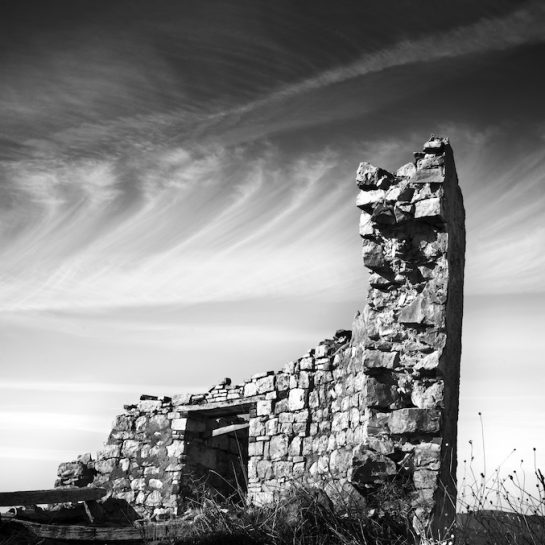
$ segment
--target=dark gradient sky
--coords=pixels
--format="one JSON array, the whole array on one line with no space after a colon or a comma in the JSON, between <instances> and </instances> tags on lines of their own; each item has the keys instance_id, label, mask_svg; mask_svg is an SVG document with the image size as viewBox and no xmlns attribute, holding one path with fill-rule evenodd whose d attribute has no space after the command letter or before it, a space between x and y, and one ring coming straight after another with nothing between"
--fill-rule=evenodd
<instances>
[{"instance_id":1,"label":"dark gradient sky","mask_svg":"<svg viewBox=\"0 0 545 545\"><path fill-rule=\"evenodd\" d=\"M545 8L541 2L401 0L388 2L310 1L27 1L4 1L0 23L0 381L1 487L50 487L57 462L100 447L112 417L139 393L168 393L208 387L227 374L237 381L260 370L278 368L338 328L348 326L365 298L366 274L361 264L353 177L359 161L366 160L393 170L410 160L431 132L451 137L467 210L468 240L461 419L462 451L468 438L479 436L477 410L484 411L490 449L502 459L511 447L529 450L535 437L545 437L544 367L545 173Z\"/></svg>"}]
</instances>

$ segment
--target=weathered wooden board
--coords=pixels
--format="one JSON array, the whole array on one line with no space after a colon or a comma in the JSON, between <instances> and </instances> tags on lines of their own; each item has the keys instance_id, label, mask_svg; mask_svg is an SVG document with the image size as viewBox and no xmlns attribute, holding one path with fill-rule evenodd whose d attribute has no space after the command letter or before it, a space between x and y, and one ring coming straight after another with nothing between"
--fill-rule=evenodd
<instances>
[{"instance_id":1,"label":"weathered wooden board","mask_svg":"<svg viewBox=\"0 0 545 545\"><path fill-rule=\"evenodd\" d=\"M211 435L212 437L216 437L222 435L249 428L249 422L245 422L247 423L234 424L219 428L212 430Z\"/></svg>"},{"instance_id":2,"label":"weathered wooden board","mask_svg":"<svg viewBox=\"0 0 545 545\"><path fill-rule=\"evenodd\" d=\"M210 417L234 415L238 414L247 413L251 408L255 406L256 402L265 398L265 394L243 398L192 405L181 405L177 406L177 410L181 412L183 416L187 417L191 414L200 415Z\"/></svg>"},{"instance_id":3,"label":"weathered wooden board","mask_svg":"<svg viewBox=\"0 0 545 545\"><path fill-rule=\"evenodd\" d=\"M76 487L72 488L58 488L46 490L17 491L13 492L4 492L0 493L0 506L9 506L32 505L56 503L68 503L72 502L96 500L105 496L107 492L106 489L93 487L85 487L79 488Z\"/></svg>"},{"instance_id":4,"label":"weathered wooden board","mask_svg":"<svg viewBox=\"0 0 545 545\"><path fill-rule=\"evenodd\" d=\"M97 526L67 525L43 524L15 519L10 520L23 526L39 537L44 538L62 540L73 540L107 542L141 541L148 542L152 540L181 537L188 534L188 525L179 522L147 523L140 526L113 527Z\"/></svg>"},{"instance_id":5,"label":"weathered wooden board","mask_svg":"<svg viewBox=\"0 0 545 545\"><path fill-rule=\"evenodd\" d=\"M45 524L15 519L11 519L11 521L21 525L28 529L38 537L43 538L63 540L102 541L135 541L143 539L143 534L140 529L133 527L99 527L75 525L65 525Z\"/></svg>"}]
</instances>

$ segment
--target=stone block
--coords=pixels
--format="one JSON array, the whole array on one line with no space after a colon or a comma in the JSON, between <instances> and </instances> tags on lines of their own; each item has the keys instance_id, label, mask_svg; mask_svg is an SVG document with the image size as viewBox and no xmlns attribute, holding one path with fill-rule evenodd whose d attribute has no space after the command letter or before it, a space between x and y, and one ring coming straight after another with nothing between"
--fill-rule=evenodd
<instances>
[{"instance_id":1,"label":"stone block","mask_svg":"<svg viewBox=\"0 0 545 545\"><path fill-rule=\"evenodd\" d=\"M415 446L414 453L414 463L416 467L424 467L435 470L439 469L441 445L437 443L422 443Z\"/></svg>"},{"instance_id":2,"label":"stone block","mask_svg":"<svg viewBox=\"0 0 545 545\"><path fill-rule=\"evenodd\" d=\"M436 409L405 408L392 411L389 415L388 420L388 426L392 434L421 433L436 433L440 431L441 411Z\"/></svg>"},{"instance_id":3,"label":"stone block","mask_svg":"<svg viewBox=\"0 0 545 545\"><path fill-rule=\"evenodd\" d=\"M274 435L278 433L278 429L279 419L277 418L271 418L273 419L268 419L265 423L265 427L266 435L270 436Z\"/></svg>"},{"instance_id":4,"label":"stone block","mask_svg":"<svg viewBox=\"0 0 545 545\"><path fill-rule=\"evenodd\" d=\"M445 179L442 167L436 167L438 168L433 168L417 170L413 176L409 180L411 184L438 183L443 183Z\"/></svg>"},{"instance_id":5,"label":"stone block","mask_svg":"<svg viewBox=\"0 0 545 545\"><path fill-rule=\"evenodd\" d=\"M417 220L418 218L437 221L444 221L445 215L443 208L442 203L440 198L430 198L422 200L416 202L414 206L414 216Z\"/></svg>"},{"instance_id":6,"label":"stone block","mask_svg":"<svg viewBox=\"0 0 545 545\"><path fill-rule=\"evenodd\" d=\"M311 381L310 377L310 373L306 371L301 371L299 375L298 382L298 386L299 388L308 389L310 386Z\"/></svg>"},{"instance_id":7,"label":"stone block","mask_svg":"<svg viewBox=\"0 0 545 545\"><path fill-rule=\"evenodd\" d=\"M284 424L285 423L293 423L295 419L295 417L293 413L289 412L284 412L280 414L279 414L278 418L280 423Z\"/></svg>"},{"instance_id":8,"label":"stone block","mask_svg":"<svg viewBox=\"0 0 545 545\"><path fill-rule=\"evenodd\" d=\"M388 427L389 413L378 412L375 410L371 410L370 412L368 424L368 433L370 434L377 435L385 433L389 431Z\"/></svg>"},{"instance_id":9,"label":"stone block","mask_svg":"<svg viewBox=\"0 0 545 545\"><path fill-rule=\"evenodd\" d=\"M400 323L411 324L441 325L444 318L444 305L436 304L431 296L427 293L423 292L416 297L410 304L401 309L398 319Z\"/></svg>"},{"instance_id":10,"label":"stone block","mask_svg":"<svg viewBox=\"0 0 545 545\"><path fill-rule=\"evenodd\" d=\"M133 458L139 453L141 447L141 443L136 440L126 440L123 444L122 449L122 453L124 457Z\"/></svg>"},{"instance_id":11,"label":"stone block","mask_svg":"<svg viewBox=\"0 0 545 545\"><path fill-rule=\"evenodd\" d=\"M249 423L249 436L255 437L265 435L265 424L258 418L250 418Z\"/></svg>"},{"instance_id":12,"label":"stone block","mask_svg":"<svg viewBox=\"0 0 545 545\"><path fill-rule=\"evenodd\" d=\"M356 205L361 209L365 211L371 211L378 204L384 202L385 198L385 190L376 190L366 191L362 190L359 193L356 200Z\"/></svg>"},{"instance_id":13,"label":"stone block","mask_svg":"<svg viewBox=\"0 0 545 545\"><path fill-rule=\"evenodd\" d=\"M294 437L289 444L289 456L291 457L296 456L300 456L302 453L303 440L299 437Z\"/></svg>"},{"instance_id":14,"label":"stone block","mask_svg":"<svg viewBox=\"0 0 545 545\"><path fill-rule=\"evenodd\" d=\"M133 420L129 416L125 415L118 415L115 420L112 427L113 431L121 431L119 432L127 431L131 431L132 427Z\"/></svg>"},{"instance_id":15,"label":"stone block","mask_svg":"<svg viewBox=\"0 0 545 545\"><path fill-rule=\"evenodd\" d=\"M156 490L161 490L163 487L163 482L159 479L153 478L149 480L148 485L151 489Z\"/></svg>"},{"instance_id":16,"label":"stone block","mask_svg":"<svg viewBox=\"0 0 545 545\"><path fill-rule=\"evenodd\" d=\"M426 381L414 381L413 388L411 394L411 402L417 407L422 409L443 407L444 395L444 385L442 380L434 382Z\"/></svg>"},{"instance_id":17,"label":"stone block","mask_svg":"<svg viewBox=\"0 0 545 545\"><path fill-rule=\"evenodd\" d=\"M258 416L268 416L272 414L273 412L273 405L271 400L259 400L256 405L257 413Z\"/></svg>"},{"instance_id":18,"label":"stone block","mask_svg":"<svg viewBox=\"0 0 545 545\"><path fill-rule=\"evenodd\" d=\"M148 413L157 411L161 409L162 403L160 400L142 400L138 402L137 407L140 412Z\"/></svg>"},{"instance_id":19,"label":"stone block","mask_svg":"<svg viewBox=\"0 0 545 545\"><path fill-rule=\"evenodd\" d=\"M357 186L363 189L366 188L381 187L390 185L395 180L392 174L385 170L374 166L366 162L361 162L357 170L356 177Z\"/></svg>"},{"instance_id":20,"label":"stone block","mask_svg":"<svg viewBox=\"0 0 545 545\"><path fill-rule=\"evenodd\" d=\"M344 472L348 470L351 464L353 455L352 452L346 449L337 449L332 452L330 456L329 467L332 474L338 474Z\"/></svg>"},{"instance_id":21,"label":"stone block","mask_svg":"<svg viewBox=\"0 0 545 545\"><path fill-rule=\"evenodd\" d=\"M150 431L155 431L162 430L168 428L170 424L169 420L166 415L160 414L158 415L154 415L149 418L148 427Z\"/></svg>"},{"instance_id":22,"label":"stone block","mask_svg":"<svg viewBox=\"0 0 545 545\"><path fill-rule=\"evenodd\" d=\"M372 450L378 453L386 456L394 453L394 445L393 441L389 438L384 436L370 436L367 441L368 447Z\"/></svg>"},{"instance_id":23,"label":"stone block","mask_svg":"<svg viewBox=\"0 0 545 545\"><path fill-rule=\"evenodd\" d=\"M263 453L263 442L261 441L256 441L248 444L248 453L250 457L255 456L261 456Z\"/></svg>"},{"instance_id":24,"label":"stone block","mask_svg":"<svg viewBox=\"0 0 545 545\"><path fill-rule=\"evenodd\" d=\"M364 239L363 244L362 253L364 265L369 268L373 270L381 270L386 268L387 264L384 253L384 249L382 245L373 241L373 240Z\"/></svg>"},{"instance_id":25,"label":"stone block","mask_svg":"<svg viewBox=\"0 0 545 545\"><path fill-rule=\"evenodd\" d=\"M365 399L367 407L387 408L394 404L398 398L398 394L394 385L384 383L372 377L369 377L366 382L366 397Z\"/></svg>"},{"instance_id":26,"label":"stone block","mask_svg":"<svg viewBox=\"0 0 545 545\"><path fill-rule=\"evenodd\" d=\"M417 489L435 489L437 486L438 472L430 469L416 469L413 474L413 481Z\"/></svg>"},{"instance_id":27,"label":"stone block","mask_svg":"<svg viewBox=\"0 0 545 545\"><path fill-rule=\"evenodd\" d=\"M350 427L355 427L360 424L361 415L360 411L358 407L351 407L349 411L349 415Z\"/></svg>"},{"instance_id":28,"label":"stone block","mask_svg":"<svg viewBox=\"0 0 545 545\"><path fill-rule=\"evenodd\" d=\"M396 172L396 176L408 179L412 177L416 172L416 168L414 163L410 162L400 167Z\"/></svg>"},{"instance_id":29,"label":"stone block","mask_svg":"<svg viewBox=\"0 0 545 545\"><path fill-rule=\"evenodd\" d=\"M262 480L270 480L273 476L273 464L269 461L262 460L257 462L256 469L256 473L258 478Z\"/></svg>"},{"instance_id":30,"label":"stone block","mask_svg":"<svg viewBox=\"0 0 545 545\"><path fill-rule=\"evenodd\" d=\"M297 411L302 409L306 406L307 398L307 389L296 388L291 390L290 389L288 401L289 411Z\"/></svg>"},{"instance_id":31,"label":"stone block","mask_svg":"<svg viewBox=\"0 0 545 545\"><path fill-rule=\"evenodd\" d=\"M132 479L130 486L133 491L144 491L146 488L146 480L143 478L135 478L137 479Z\"/></svg>"},{"instance_id":32,"label":"stone block","mask_svg":"<svg viewBox=\"0 0 545 545\"><path fill-rule=\"evenodd\" d=\"M289 375L288 375L284 373L279 373L277 376L276 385L276 389L279 391L284 391L288 389L289 387Z\"/></svg>"},{"instance_id":33,"label":"stone block","mask_svg":"<svg viewBox=\"0 0 545 545\"><path fill-rule=\"evenodd\" d=\"M279 461L274 463L273 468L274 476L277 478L287 477L291 477L293 468L293 462L289 461Z\"/></svg>"},{"instance_id":34,"label":"stone block","mask_svg":"<svg viewBox=\"0 0 545 545\"><path fill-rule=\"evenodd\" d=\"M331 428L332 432L339 432L342 430L346 430L349 426L349 412L339 412L334 414L332 419Z\"/></svg>"},{"instance_id":35,"label":"stone block","mask_svg":"<svg viewBox=\"0 0 545 545\"><path fill-rule=\"evenodd\" d=\"M302 436L306 435L308 430L307 429L308 424L306 422L302 422L298 423L296 422L291 425L292 427L292 433L296 435Z\"/></svg>"},{"instance_id":36,"label":"stone block","mask_svg":"<svg viewBox=\"0 0 545 545\"><path fill-rule=\"evenodd\" d=\"M330 459L328 454L323 454L325 455L322 455L318 458L317 467L318 474L322 474L321 475L329 473L330 469Z\"/></svg>"},{"instance_id":37,"label":"stone block","mask_svg":"<svg viewBox=\"0 0 545 545\"><path fill-rule=\"evenodd\" d=\"M256 380L256 386L257 394L261 394L269 392L275 390L275 375L269 375Z\"/></svg>"},{"instance_id":38,"label":"stone block","mask_svg":"<svg viewBox=\"0 0 545 545\"><path fill-rule=\"evenodd\" d=\"M172 430L181 431L185 431L187 427L188 419L186 418L175 418L177 419L173 419L171 424Z\"/></svg>"},{"instance_id":39,"label":"stone block","mask_svg":"<svg viewBox=\"0 0 545 545\"><path fill-rule=\"evenodd\" d=\"M435 351L425 356L415 364L415 370L424 370L428 371L437 369L439 365L440 353L441 352Z\"/></svg>"},{"instance_id":40,"label":"stone block","mask_svg":"<svg viewBox=\"0 0 545 545\"><path fill-rule=\"evenodd\" d=\"M398 352L374 350L366 349L364 355L364 367L371 369L379 368L388 369L395 369L399 364L400 358Z\"/></svg>"},{"instance_id":41,"label":"stone block","mask_svg":"<svg viewBox=\"0 0 545 545\"><path fill-rule=\"evenodd\" d=\"M113 472L117 465L117 460L113 458L111 459L99 460L95 462L95 470L99 473L108 474Z\"/></svg>"},{"instance_id":42,"label":"stone block","mask_svg":"<svg viewBox=\"0 0 545 545\"><path fill-rule=\"evenodd\" d=\"M130 503L134 502L135 496L133 492L132 491L129 491L125 492L116 492L115 497L126 502L130 504Z\"/></svg>"},{"instance_id":43,"label":"stone block","mask_svg":"<svg viewBox=\"0 0 545 545\"><path fill-rule=\"evenodd\" d=\"M146 416L139 416L135 421L135 431L138 433L143 432L146 430L148 423L148 417Z\"/></svg>"},{"instance_id":44,"label":"stone block","mask_svg":"<svg viewBox=\"0 0 545 545\"><path fill-rule=\"evenodd\" d=\"M146 498L144 502L145 505L151 507L155 507L160 506L162 502L162 498L160 492L156 490L155 490L149 494Z\"/></svg>"},{"instance_id":45,"label":"stone block","mask_svg":"<svg viewBox=\"0 0 545 545\"><path fill-rule=\"evenodd\" d=\"M429 155L418 159L416 164L418 169L428 169L442 167L444 164L444 157L440 155L438 156L431 156Z\"/></svg>"},{"instance_id":46,"label":"stone block","mask_svg":"<svg viewBox=\"0 0 545 545\"><path fill-rule=\"evenodd\" d=\"M170 457L175 457L177 458L184 454L185 449L185 445L184 441L174 440L171 444L166 447L167 451L167 455Z\"/></svg>"},{"instance_id":47,"label":"stone block","mask_svg":"<svg viewBox=\"0 0 545 545\"><path fill-rule=\"evenodd\" d=\"M259 461L257 458L251 457L248 461L248 478L251 482L255 480L256 482L257 480L257 465ZM251 453L250 456L252 456Z\"/></svg>"},{"instance_id":48,"label":"stone block","mask_svg":"<svg viewBox=\"0 0 545 545\"><path fill-rule=\"evenodd\" d=\"M253 382L249 382L244 385L244 390L243 390L245 398L246 397L251 397L256 395L257 393L257 387L255 383Z\"/></svg>"},{"instance_id":49,"label":"stone block","mask_svg":"<svg viewBox=\"0 0 545 545\"><path fill-rule=\"evenodd\" d=\"M117 444L110 445L104 445L101 450L97 452L97 458L101 459L118 458L121 454L121 445Z\"/></svg>"},{"instance_id":50,"label":"stone block","mask_svg":"<svg viewBox=\"0 0 545 545\"><path fill-rule=\"evenodd\" d=\"M320 403L319 399L319 395L317 391L313 390L315 391L310 392L308 404L311 409L314 409L318 407Z\"/></svg>"},{"instance_id":51,"label":"stone block","mask_svg":"<svg viewBox=\"0 0 545 545\"><path fill-rule=\"evenodd\" d=\"M183 394L178 394L173 396L172 399L172 405L176 406L189 404L191 396L191 394L187 393L181 393Z\"/></svg>"},{"instance_id":52,"label":"stone block","mask_svg":"<svg viewBox=\"0 0 545 545\"><path fill-rule=\"evenodd\" d=\"M272 460L277 460L287 456L288 452L289 443L287 435L278 435L271 438L269 449L269 455Z\"/></svg>"}]
</instances>

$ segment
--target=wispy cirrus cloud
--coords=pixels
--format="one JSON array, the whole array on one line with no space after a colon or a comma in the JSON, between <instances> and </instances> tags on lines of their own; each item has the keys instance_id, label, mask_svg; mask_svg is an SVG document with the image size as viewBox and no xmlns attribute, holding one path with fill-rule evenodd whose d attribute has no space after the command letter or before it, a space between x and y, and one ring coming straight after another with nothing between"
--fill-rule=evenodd
<instances>
[{"instance_id":1,"label":"wispy cirrus cloud","mask_svg":"<svg viewBox=\"0 0 545 545\"><path fill-rule=\"evenodd\" d=\"M70 392L71 394L78 393L127 393L140 394L145 385L139 384L83 381L81 382L56 381L58 382L44 381L31 381L3 379L0 383L0 390L4 390L26 392ZM168 391L172 385L162 384L152 385L148 384L144 387L156 391ZM197 388L193 388L190 386L187 391L201 391Z\"/></svg>"},{"instance_id":2,"label":"wispy cirrus cloud","mask_svg":"<svg viewBox=\"0 0 545 545\"><path fill-rule=\"evenodd\" d=\"M325 71L302 81L285 86L265 97L240 107L236 111L240 113L251 111L266 105L300 95L305 94L353 79L392 68L410 64L432 62L472 54L499 51L527 44L539 43L545 41L545 28L543 24L545 17L545 8L541 2L529 2L506 16L486 18L471 24L454 28L443 32L404 40L374 52L365 53L356 61Z\"/></svg>"},{"instance_id":3,"label":"wispy cirrus cloud","mask_svg":"<svg viewBox=\"0 0 545 545\"><path fill-rule=\"evenodd\" d=\"M360 157L388 165L412 139L418 148L419 135L413 134L376 142L355 142L351 150L331 148L289 159L280 150L269 145L251 153L245 147L229 148L216 145L209 148L160 148L139 161L135 157L129 170L124 160L80 163L69 177L66 163L48 173L56 182L49 185L35 182L30 167L20 171L31 175L11 179L10 191L18 193L21 209L35 211L18 233L3 231L11 237L2 250L1 307L3 311L105 308L228 301L259 297L344 298L359 290L365 274L359 260L359 242L356 230L357 212L354 206L353 165L345 161L346 154L362 149ZM501 127L482 133L456 124L442 126L442 133L450 135L460 156L459 171L468 211L468 246L467 291L472 292L539 291L543 257L535 250L545 243L539 212L545 205L543 174L545 155L538 149L519 157L507 168L490 168L503 153Z\"/></svg>"},{"instance_id":4,"label":"wispy cirrus cloud","mask_svg":"<svg viewBox=\"0 0 545 545\"><path fill-rule=\"evenodd\" d=\"M105 427L103 418L86 414L67 414L64 412L48 412L42 411L38 412L28 411L23 412L19 411L0 411L0 430L18 430L22 429L33 430L42 430L46 429L53 430L78 431L97 433L104 433Z\"/></svg>"},{"instance_id":5,"label":"wispy cirrus cloud","mask_svg":"<svg viewBox=\"0 0 545 545\"><path fill-rule=\"evenodd\" d=\"M341 247L327 235L327 223L320 220L352 187L350 178L345 185L332 178L332 168L338 163L335 153L325 152L286 162L276 149L268 148L260 155L248 156L242 148L232 156L229 149L214 147L206 154L183 149L160 150L140 161L128 184L126 166L122 162L86 163L70 172L69 166L51 167L47 175L53 182L48 184L28 166L15 170L8 190L18 193L22 208L38 211L4 248L2 270L3 310L75 308L143 304L189 303L264 295L310 294L330 289L337 281L340 262L317 263L305 241L311 235L316 244L313 250L341 258ZM341 215L329 214L338 224ZM305 232L305 224L313 229Z\"/></svg>"}]
</instances>

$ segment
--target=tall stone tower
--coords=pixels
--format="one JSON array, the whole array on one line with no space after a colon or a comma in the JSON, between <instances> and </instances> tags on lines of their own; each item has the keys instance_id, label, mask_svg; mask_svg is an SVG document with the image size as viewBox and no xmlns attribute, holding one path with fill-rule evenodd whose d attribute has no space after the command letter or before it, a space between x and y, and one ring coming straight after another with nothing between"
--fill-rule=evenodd
<instances>
[{"instance_id":1,"label":"tall stone tower","mask_svg":"<svg viewBox=\"0 0 545 545\"><path fill-rule=\"evenodd\" d=\"M360 189L356 205L361 209L360 234L363 239L363 262L370 271L370 283L364 315L365 324L359 353L363 361L366 407L366 429L364 445L359 454L359 480L372 480L374 466L385 478L403 474L410 482L410 499L414 515L413 523L419 532L430 527L435 535L444 534L454 520L456 497L456 460L465 242L464 209L452 152L448 139L433 136L424 145L423 151L415 153L415 161L400 168L395 175L366 163L361 163L357 173L357 183ZM356 456L353 480L358 480L358 461Z\"/></svg>"}]
</instances>

